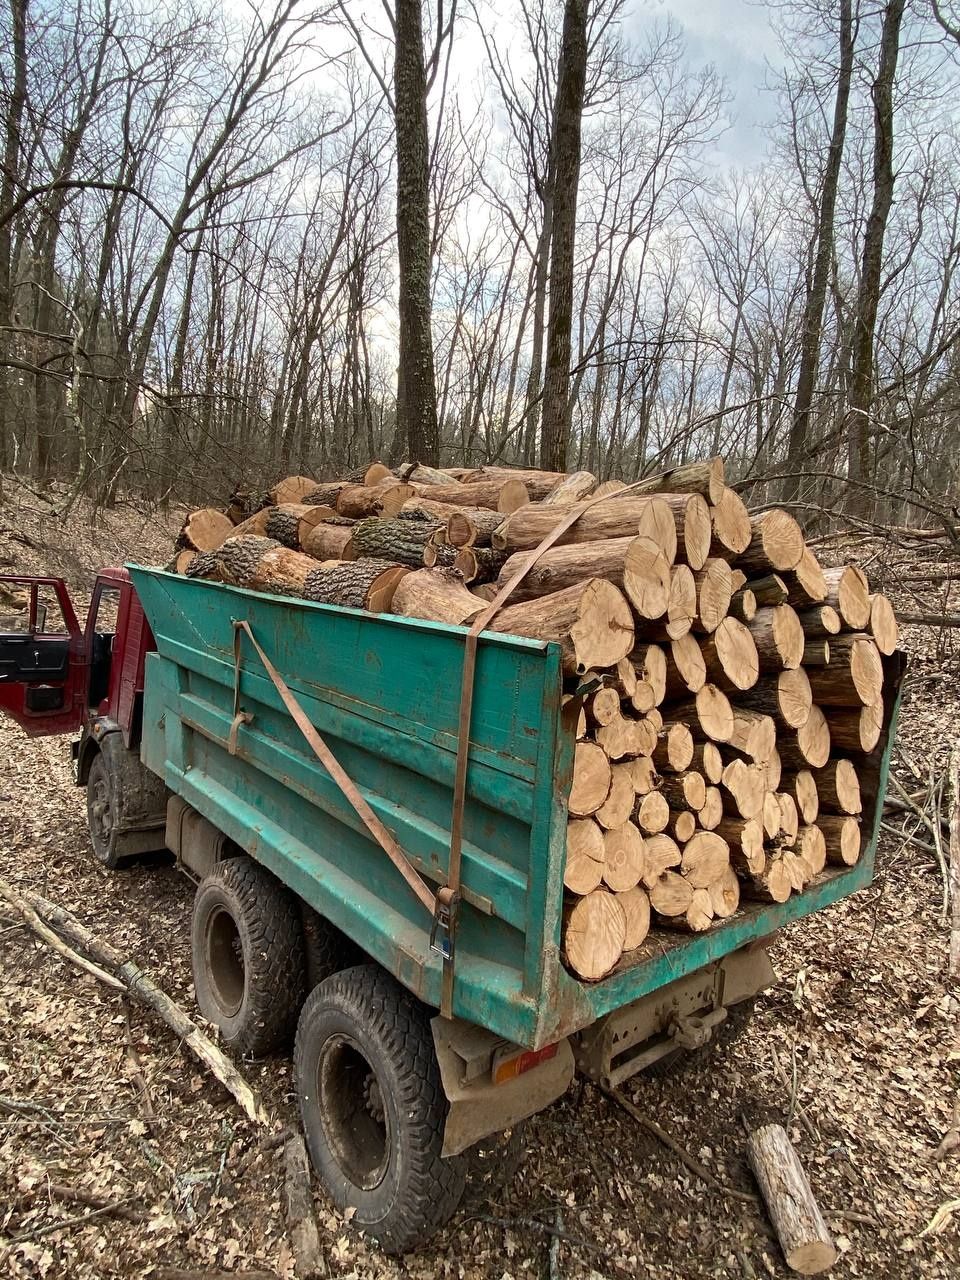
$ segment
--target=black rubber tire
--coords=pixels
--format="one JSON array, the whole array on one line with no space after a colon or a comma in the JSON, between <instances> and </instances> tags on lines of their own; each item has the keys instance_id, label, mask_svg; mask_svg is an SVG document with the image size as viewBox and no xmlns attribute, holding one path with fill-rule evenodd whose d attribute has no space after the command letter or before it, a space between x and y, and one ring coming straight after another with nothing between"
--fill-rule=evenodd
<instances>
[{"instance_id":1,"label":"black rubber tire","mask_svg":"<svg viewBox=\"0 0 960 1280\"><path fill-rule=\"evenodd\" d=\"M261 865L246 856L224 860L201 882L195 895L191 939L195 997L202 1014L219 1028L224 1044L245 1055L262 1056L289 1045L295 1033L298 1014L305 994L305 962L298 899Z\"/></svg>"},{"instance_id":2,"label":"black rubber tire","mask_svg":"<svg viewBox=\"0 0 960 1280\"><path fill-rule=\"evenodd\" d=\"M378 966L369 964L342 971L324 980L305 1000L297 1032L293 1071L304 1131L314 1168L339 1209L354 1208L353 1222L374 1237L386 1253L401 1254L426 1240L455 1214L464 1190L467 1162L461 1157L440 1157L447 1109L426 1008Z\"/></svg>"},{"instance_id":3,"label":"black rubber tire","mask_svg":"<svg viewBox=\"0 0 960 1280\"><path fill-rule=\"evenodd\" d=\"M677 1049L644 1069L643 1074L652 1079L668 1079L689 1068L698 1068L715 1055L721 1054L741 1037L749 1028L754 1014L756 997L752 997L729 1007L727 1017L716 1029L710 1041L699 1050Z\"/></svg>"},{"instance_id":4,"label":"black rubber tire","mask_svg":"<svg viewBox=\"0 0 960 1280\"><path fill-rule=\"evenodd\" d=\"M344 969L364 963L367 958L361 948L327 920L305 903L301 902L301 910L305 960L306 989L308 993L323 980Z\"/></svg>"},{"instance_id":5,"label":"black rubber tire","mask_svg":"<svg viewBox=\"0 0 960 1280\"><path fill-rule=\"evenodd\" d=\"M114 781L103 755L98 752L90 766L86 786L87 817L93 855L97 862L107 869L116 869L123 860L115 849L115 838L113 829L117 803Z\"/></svg>"}]
</instances>

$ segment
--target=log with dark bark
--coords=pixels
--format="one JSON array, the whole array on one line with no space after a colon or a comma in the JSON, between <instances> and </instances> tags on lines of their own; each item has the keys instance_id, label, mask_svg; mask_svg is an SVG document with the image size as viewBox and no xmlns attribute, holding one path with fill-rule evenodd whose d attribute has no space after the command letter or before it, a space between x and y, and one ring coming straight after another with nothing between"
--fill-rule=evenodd
<instances>
[{"instance_id":1,"label":"log with dark bark","mask_svg":"<svg viewBox=\"0 0 960 1280\"><path fill-rule=\"evenodd\" d=\"M412 486L397 483L387 487L350 484L339 490L336 501L336 509L339 514L359 519L375 516L391 517L398 514L407 500L413 496L415 491Z\"/></svg>"},{"instance_id":2,"label":"log with dark bark","mask_svg":"<svg viewBox=\"0 0 960 1280\"><path fill-rule=\"evenodd\" d=\"M254 536L235 536L226 540L216 554L222 579L234 585L275 594L300 596L307 577L318 568L318 562L310 556L289 549L272 539Z\"/></svg>"},{"instance_id":3,"label":"log with dark bark","mask_svg":"<svg viewBox=\"0 0 960 1280\"><path fill-rule=\"evenodd\" d=\"M465 582L490 582L497 579L504 566L506 553L489 547L476 546L457 548L448 546L436 549L453 553L452 563L463 575ZM425 564L429 562L425 557Z\"/></svg>"},{"instance_id":4,"label":"log with dark bark","mask_svg":"<svg viewBox=\"0 0 960 1280\"><path fill-rule=\"evenodd\" d=\"M377 612L390 612L398 584L411 570L405 567L379 559L365 558L350 562L343 562L331 568L319 567L307 575L302 588L303 598L316 602Z\"/></svg>"},{"instance_id":5,"label":"log with dark bark","mask_svg":"<svg viewBox=\"0 0 960 1280\"><path fill-rule=\"evenodd\" d=\"M353 526L348 553L355 558L370 557L385 559L417 568L422 567L424 563L423 555L425 546L434 533L445 527L441 521L403 519L366 519Z\"/></svg>"},{"instance_id":6,"label":"log with dark bark","mask_svg":"<svg viewBox=\"0 0 960 1280\"><path fill-rule=\"evenodd\" d=\"M489 546L493 534L502 522L502 514L482 508L461 508L448 511L446 532L448 544L458 547L478 545ZM442 504L434 504L438 507Z\"/></svg>"}]
</instances>

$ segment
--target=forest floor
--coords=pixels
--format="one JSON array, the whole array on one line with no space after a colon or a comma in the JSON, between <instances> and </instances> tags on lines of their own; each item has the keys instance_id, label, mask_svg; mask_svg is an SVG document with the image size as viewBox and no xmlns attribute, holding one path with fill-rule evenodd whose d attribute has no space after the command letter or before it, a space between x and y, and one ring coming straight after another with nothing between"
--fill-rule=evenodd
<instances>
[{"instance_id":1,"label":"forest floor","mask_svg":"<svg viewBox=\"0 0 960 1280\"><path fill-rule=\"evenodd\" d=\"M474 1186L451 1225L423 1249L398 1261L384 1258L316 1189L317 1216L331 1276L388 1278L652 1277L656 1280L788 1275L760 1204L723 1191L755 1191L746 1163L744 1124L761 1117L786 1121L842 1251L836 1277L948 1277L960 1274L960 1144L960 1094L960 986L947 980L948 929L941 915L943 884L935 857L897 835L883 832L875 885L815 918L783 930L773 949L780 982L761 1002L750 1031L725 1052L692 1060L670 1080L637 1077L625 1089L631 1100L714 1175L710 1186L592 1086L577 1086L523 1129L523 1159L493 1186ZM282 1159L162 1023L61 962L9 909L0 910L0 1273L21 1277L162 1277L165 1267L296 1275L282 1216ZM0 876L59 902L145 969L173 998L192 1010L189 934L191 885L170 866L153 859L119 873L105 873L89 857L83 794L72 782L68 739L26 740L15 725L0 721ZM91 523L81 509L64 525L38 496L21 494L16 510L0 502L0 572L63 572L81 594L98 566L131 556L162 562L177 522L123 507ZM911 667L900 726L897 772L911 791L942 775L960 725L960 633L919 626L904 628ZM824 559L854 555L907 610L958 607L960 592L909 576L943 569L939 541L911 551L892 541L824 547ZM276 1130L297 1123L286 1059L242 1064L276 1117ZM60 1186L103 1199L106 1213L56 1191ZM552 1270L548 1254L556 1222L564 1233ZM146 1081L149 1109L133 1077Z\"/></svg>"}]
</instances>

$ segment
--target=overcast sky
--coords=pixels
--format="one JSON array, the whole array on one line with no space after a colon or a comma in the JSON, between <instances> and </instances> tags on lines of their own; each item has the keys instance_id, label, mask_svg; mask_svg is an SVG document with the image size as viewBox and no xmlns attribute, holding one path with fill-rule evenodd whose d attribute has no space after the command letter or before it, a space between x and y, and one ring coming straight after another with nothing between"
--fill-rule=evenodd
<instances>
[{"instance_id":1,"label":"overcast sky","mask_svg":"<svg viewBox=\"0 0 960 1280\"><path fill-rule=\"evenodd\" d=\"M625 22L626 31L642 31L644 25L669 17L683 30L690 60L694 65L713 64L726 80L732 97L729 109L734 124L719 144L723 161L739 165L749 165L761 159L766 141L762 126L769 120L774 109L772 95L764 91L768 63L777 64L780 56L775 34L771 28L766 5L754 0L632 0L632 12Z\"/></svg>"}]
</instances>

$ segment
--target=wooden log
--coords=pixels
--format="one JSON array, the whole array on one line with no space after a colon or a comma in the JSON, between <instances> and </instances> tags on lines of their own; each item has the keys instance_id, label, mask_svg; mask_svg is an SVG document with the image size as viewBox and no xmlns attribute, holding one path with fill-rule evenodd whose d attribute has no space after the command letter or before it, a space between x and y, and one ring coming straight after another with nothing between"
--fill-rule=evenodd
<instances>
[{"instance_id":1,"label":"wooden log","mask_svg":"<svg viewBox=\"0 0 960 1280\"><path fill-rule=\"evenodd\" d=\"M805 640L803 651L802 666L807 667L823 667L830 664L830 643L825 639Z\"/></svg>"},{"instance_id":2,"label":"wooden log","mask_svg":"<svg viewBox=\"0 0 960 1280\"><path fill-rule=\"evenodd\" d=\"M331 506L335 508L339 493L348 486L349 481L337 481L315 485L296 500L304 504Z\"/></svg>"},{"instance_id":3,"label":"wooden log","mask_svg":"<svg viewBox=\"0 0 960 1280\"><path fill-rule=\"evenodd\" d=\"M800 817L804 823L811 824L817 821L820 804L820 798L814 773L805 768L793 773L784 774L781 779L781 788L783 792L793 796Z\"/></svg>"},{"instance_id":4,"label":"wooden log","mask_svg":"<svg viewBox=\"0 0 960 1280\"><path fill-rule=\"evenodd\" d=\"M698 831L690 841L682 848L680 872L694 888L708 888L711 883L721 877L730 864L730 851L726 840L715 831Z\"/></svg>"},{"instance_id":5,"label":"wooden log","mask_svg":"<svg viewBox=\"0 0 960 1280\"><path fill-rule=\"evenodd\" d=\"M725 766L720 790L724 811L732 817L753 818L761 817L767 788L763 771L759 766L746 764L743 760L737 758Z\"/></svg>"},{"instance_id":6,"label":"wooden log","mask_svg":"<svg viewBox=\"0 0 960 1280\"><path fill-rule=\"evenodd\" d=\"M782 845L789 846L796 844L800 828L800 817L794 796L787 792L768 792L765 802L764 827L769 839L775 839L779 835ZM766 807L769 802L771 812L769 826L767 820Z\"/></svg>"},{"instance_id":7,"label":"wooden log","mask_svg":"<svg viewBox=\"0 0 960 1280\"><path fill-rule=\"evenodd\" d=\"M602 880L605 851L603 830L592 818L568 820L567 830L566 855L563 882L566 889L581 896L585 895L598 888Z\"/></svg>"},{"instance_id":8,"label":"wooden log","mask_svg":"<svg viewBox=\"0 0 960 1280\"><path fill-rule=\"evenodd\" d=\"M712 530L710 554L728 559L735 558L747 549L751 541L752 531L749 513L740 496L733 489L725 488L719 499L710 509Z\"/></svg>"},{"instance_id":9,"label":"wooden log","mask_svg":"<svg viewBox=\"0 0 960 1280\"><path fill-rule=\"evenodd\" d=\"M760 669L757 647L751 632L745 625L728 616L722 621L714 632L705 639L702 648L708 679L722 689L747 690L756 684Z\"/></svg>"},{"instance_id":10,"label":"wooden log","mask_svg":"<svg viewBox=\"0 0 960 1280\"><path fill-rule=\"evenodd\" d=\"M769 758L760 765L764 776L767 789L771 791L779 790L782 773L782 763L778 749L774 749Z\"/></svg>"},{"instance_id":11,"label":"wooden log","mask_svg":"<svg viewBox=\"0 0 960 1280\"><path fill-rule=\"evenodd\" d=\"M713 909L709 889L694 889L690 904L683 915L664 919L662 922L666 927L680 929L687 932L700 933L709 929L713 921Z\"/></svg>"},{"instance_id":12,"label":"wooden log","mask_svg":"<svg viewBox=\"0 0 960 1280\"><path fill-rule=\"evenodd\" d=\"M656 707L647 712L644 717L645 721L651 724L657 734L664 728L664 718L660 708Z\"/></svg>"},{"instance_id":13,"label":"wooden log","mask_svg":"<svg viewBox=\"0 0 960 1280\"><path fill-rule=\"evenodd\" d=\"M644 714L662 703L666 695L668 662L666 653L663 648L655 644L647 644L636 647L628 657L628 661L636 675L635 686L629 697L634 710Z\"/></svg>"},{"instance_id":14,"label":"wooden log","mask_svg":"<svg viewBox=\"0 0 960 1280\"><path fill-rule=\"evenodd\" d=\"M620 704L620 698L615 688L606 686L602 687L587 695L584 701L584 709L591 726L601 726L609 724L621 715Z\"/></svg>"},{"instance_id":15,"label":"wooden log","mask_svg":"<svg viewBox=\"0 0 960 1280\"><path fill-rule=\"evenodd\" d=\"M391 517L396 516L406 502L414 493L413 487L399 483L387 488L376 486L348 485L341 489L336 500L336 509L338 514L360 519L376 516Z\"/></svg>"},{"instance_id":16,"label":"wooden log","mask_svg":"<svg viewBox=\"0 0 960 1280\"><path fill-rule=\"evenodd\" d=\"M733 708L727 695L715 685L705 684L693 698L676 703L669 709L671 718L687 725L694 740L698 741L705 738L715 742L728 742L733 732L734 722Z\"/></svg>"},{"instance_id":17,"label":"wooden log","mask_svg":"<svg viewBox=\"0 0 960 1280\"><path fill-rule=\"evenodd\" d=\"M805 824L800 826L796 839L796 852L808 870L807 883L815 878L823 871L826 864L827 854L824 834L818 825ZM790 796L785 798L792 802Z\"/></svg>"},{"instance_id":18,"label":"wooden log","mask_svg":"<svg viewBox=\"0 0 960 1280\"><path fill-rule=\"evenodd\" d=\"M846 815L856 815L862 812L862 803L860 785L857 771L851 760L844 758L834 758L816 772L814 776L821 812Z\"/></svg>"},{"instance_id":19,"label":"wooden log","mask_svg":"<svg viewBox=\"0 0 960 1280\"><path fill-rule=\"evenodd\" d=\"M234 525L227 515L214 508L204 508L189 512L182 525L175 544L178 549L199 552L217 550L227 538L235 535Z\"/></svg>"},{"instance_id":20,"label":"wooden log","mask_svg":"<svg viewBox=\"0 0 960 1280\"><path fill-rule=\"evenodd\" d=\"M489 547L463 547L454 553L453 566L461 572L466 583L485 582L497 579L504 563L504 554ZM428 549L425 547L425 563ZM447 547L450 551L455 549Z\"/></svg>"},{"instance_id":21,"label":"wooden log","mask_svg":"<svg viewBox=\"0 0 960 1280\"><path fill-rule=\"evenodd\" d=\"M457 476L451 474L450 470L442 470L417 462L404 462L394 469L393 475L404 482L410 482L425 485L450 485L451 481L458 480Z\"/></svg>"},{"instance_id":22,"label":"wooden log","mask_svg":"<svg viewBox=\"0 0 960 1280\"><path fill-rule=\"evenodd\" d=\"M883 729L883 703L879 700L873 704L850 710L834 708L830 711L829 725L832 744L835 749L849 752L868 753L875 749L880 739Z\"/></svg>"},{"instance_id":23,"label":"wooden log","mask_svg":"<svg viewBox=\"0 0 960 1280\"><path fill-rule=\"evenodd\" d=\"M336 513L332 507L299 503L265 508L258 518L263 536L269 537L294 550L306 550L305 541L314 528Z\"/></svg>"},{"instance_id":24,"label":"wooden log","mask_svg":"<svg viewBox=\"0 0 960 1280\"><path fill-rule=\"evenodd\" d=\"M302 594L305 599L316 602L377 612L390 612L396 591L403 578L411 572L408 568L377 559L363 559L351 562L341 562L330 568L318 567L308 574L302 586Z\"/></svg>"},{"instance_id":25,"label":"wooden log","mask_svg":"<svg viewBox=\"0 0 960 1280\"><path fill-rule=\"evenodd\" d=\"M829 666L808 672L814 700L821 705L835 707L855 707L859 705L875 705L882 697L883 669L879 651L873 639L861 633L844 633L834 638L830 645L831 660Z\"/></svg>"},{"instance_id":26,"label":"wooden log","mask_svg":"<svg viewBox=\"0 0 960 1280\"><path fill-rule=\"evenodd\" d=\"M571 694L564 694L561 698L561 712L564 724L572 728L577 739L585 738L589 729L581 698ZM575 723L569 718L575 714L576 718Z\"/></svg>"},{"instance_id":27,"label":"wooden log","mask_svg":"<svg viewBox=\"0 0 960 1280\"><path fill-rule=\"evenodd\" d=\"M563 945L567 965L579 976L587 980L599 980L615 966L622 952L626 931L626 919L624 909L616 895L602 889L598 889L575 901L565 914Z\"/></svg>"},{"instance_id":28,"label":"wooden log","mask_svg":"<svg viewBox=\"0 0 960 1280\"><path fill-rule=\"evenodd\" d=\"M784 579L773 572L764 576L748 580L747 584L755 597L758 607L773 607L787 603L789 593Z\"/></svg>"},{"instance_id":29,"label":"wooden log","mask_svg":"<svg viewBox=\"0 0 960 1280\"><path fill-rule=\"evenodd\" d=\"M354 525L350 541L343 549L342 558L370 557L387 559L418 569L423 567L424 549L433 534L444 527L441 521L419 520L396 518L367 518Z\"/></svg>"},{"instance_id":30,"label":"wooden log","mask_svg":"<svg viewBox=\"0 0 960 1280\"><path fill-rule=\"evenodd\" d=\"M800 561L794 569L786 573L785 579L788 589L788 603L799 609L823 602L827 595L827 586L822 567L811 547L805 546Z\"/></svg>"},{"instance_id":31,"label":"wooden log","mask_svg":"<svg viewBox=\"0 0 960 1280\"><path fill-rule=\"evenodd\" d=\"M749 874L758 874L763 871L766 861L766 855L764 849L764 830L760 820L735 817L723 817L716 826L716 832L728 845L731 866L737 871Z\"/></svg>"},{"instance_id":32,"label":"wooden log","mask_svg":"<svg viewBox=\"0 0 960 1280\"><path fill-rule=\"evenodd\" d=\"M764 573L771 569L775 571L795 569L802 558L805 546L801 529L796 520L785 511L775 508L750 517L751 539L749 546L738 557L741 568L748 573Z\"/></svg>"},{"instance_id":33,"label":"wooden log","mask_svg":"<svg viewBox=\"0 0 960 1280\"><path fill-rule=\"evenodd\" d=\"M687 809L696 812L702 808L706 797L706 785L702 775L694 771L688 771L678 774L665 774L661 786L661 793L667 801L671 808L676 810Z\"/></svg>"},{"instance_id":34,"label":"wooden log","mask_svg":"<svg viewBox=\"0 0 960 1280\"><path fill-rule=\"evenodd\" d=\"M819 768L825 765L830 756L831 742L831 729L821 708L814 704L806 721L794 734L781 734L778 739L778 750L783 766L790 771L796 771L812 767Z\"/></svg>"},{"instance_id":35,"label":"wooden log","mask_svg":"<svg viewBox=\"0 0 960 1280\"><path fill-rule=\"evenodd\" d=\"M352 526L333 525L322 522L307 530L303 535L301 543L303 551L319 561L343 558L343 554L351 540L353 531Z\"/></svg>"},{"instance_id":36,"label":"wooden log","mask_svg":"<svg viewBox=\"0 0 960 1280\"><path fill-rule=\"evenodd\" d=\"M649 898L645 889L639 886L617 894L617 898L623 908L625 915L625 933L623 949L626 953L634 950L643 943L649 933L651 914Z\"/></svg>"},{"instance_id":37,"label":"wooden log","mask_svg":"<svg viewBox=\"0 0 960 1280\"><path fill-rule=\"evenodd\" d=\"M502 482L512 480L521 482L527 490L532 502L541 502L555 485L566 477L566 472L555 472L532 469L490 465L460 475L460 482L467 485L493 481Z\"/></svg>"},{"instance_id":38,"label":"wooden log","mask_svg":"<svg viewBox=\"0 0 960 1280\"><path fill-rule=\"evenodd\" d=\"M787 901L793 891L791 875L782 856L768 858L763 872L746 874L741 877L741 886L743 897L767 902L780 903Z\"/></svg>"},{"instance_id":39,"label":"wooden log","mask_svg":"<svg viewBox=\"0 0 960 1280\"><path fill-rule=\"evenodd\" d=\"M562 506L567 506L584 499L593 493L597 486L597 479L592 473L585 471L579 471L566 475L558 481L542 500L543 505Z\"/></svg>"},{"instance_id":40,"label":"wooden log","mask_svg":"<svg viewBox=\"0 0 960 1280\"><path fill-rule=\"evenodd\" d=\"M870 607L869 630L881 654L889 656L895 652L899 641L899 629L892 606L888 598L880 592L870 596Z\"/></svg>"},{"instance_id":41,"label":"wooden log","mask_svg":"<svg viewBox=\"0 0 960 1280\"><path fill-rule=\"evenodd\" d=\"M600 483L590 496L595 497L600 497L620 492L627 487L626 482L618 479L611 479L604 482Z\"/></svg>"},{"instance_id":42,"label":"wooden log","mask_svg":"<svg viewBox=\"0 0 960 1280\"><path fill-rule=\"evenodd\" d=\"M612 771L609 759L602 747L595 743L580 741L575 748L572 782L568 805L569 813L575 817L588 817L595 813L605 801L612 785Z\"/></svg>"},{"instance_id":43,"label":"wooden log","mask_svg":"<svg viewBox=\"0 0 960 1280\"><path fill-rule=\"evenodd\" d=\"M871 608L869 586L866 576L858 566L849 565L841 567L825 569L824 576L827 586L826 603L836 609L845 627L855 631L863 630L869 624Z\"/></svg>"},{"instance_id":44,"label":"wooden log","mask_svg":"<svg viewBox=\"0 0 960 1280\"><path fill-rule=\"evenodd\" d=\"M808 720L813 700L809 679L802 667L765 677L749 690L737 695L737 703L744 708L771 716L778 727L786 729L797 729Z\"/></svg>"},{"instance_id":45,"label":"wooden log","mask_svg":"<svg viewBox=\"0 0 960 1280\"><path fill-rule=\"evenodd\" d=\"M633 492L641 494L658 493L701 494L712 504L718 504L726 488L724 461L720 456L703 461L683 464L643 479L633 487Z\"/></svg>"},{"instance_id":46,"label":"wooden log","mask_svg":"<svg viewBox=\"0 0 960 1280\"><path fill-rule=\"evenodd\" d=\"M709 553L710 517L706 502L698 495L670 495L654 498L624 494L610 497L591 505L589 501L573 506L580 509L580 517L557 539L560 544L586 542L635 535L645 508L650 502L668 505L673 516L679 547L690 567L701 568ZM513 551L535 548L556 525L569 514L571 508L529 504L510 515L492 537L492 546Z\"/></svg>"},{"instance_id":47,"label":"wooden log","mask_svg":"<svg viewBox=\"0 0 960 1280\"><path fill-rule=\"evenodd\" d=\"M502 522L502 514L483 508L458 508L443 504L430 503L430 507L436 508L432 513L439 516L441 506L447 512L446 536L448 544L458 548L469 546L489 546L492 535Z\"/></svg>"},{"instance_id":48,"label":"wooden log","mask_svg":"<svg viewBox=\"0 0 960 1280\"><path fill-rule=\"evenodd\" d=\"M304 499L305 495L315 490L318 482L309 477L296 475L286 477L267 490L266 495L267 501L265 505L281 505L287 503L301 503Z\"/></svg>"},{"instance_id":49,"label":"wooden log","mask_svg":"<svg viewBox=\"0 0 960 1280\"><path fill-rule=\"evenodd\" d=\"M410 572L399 584L394 595L393 610L397 615L457 625L468 625L484 608L484 603L467 590L457 570L445 568L427 568Z\"/></svg>"},{"instance_id":50,"label":"wooden log","mask_svg":"<svg viewBox=\"0 0 960 1280\"><path fill-rule=\"evenodd\" d=\"M742 587L733 593L728 612L735 619L745 624L749 624L755 617L759 607L754 594L749 588ZM731 572L731 585L733 580Z\"/></svg>"},{"instance_id":51,"label":"wooden log","mask_svg":"<svg viewBox=\"0 0 960 1280\"><path fill-rule=\"evenodd\" d=\"M804 645L804 633L796 613L791 606L785 604L769 608L761 608L748 626L749 631L754 640L758 657L760 671L765 674L785 669L797 669L801 664Z\"/></svg>"},{"instance_id":52,"label":"wooden log","mask_svg":"<svg viewBox=\"0 0 960 1280\"><path fill-rule=\"evenodd\" d=\"M677 527L672 508L667 501L652 496L642 508L637 523L636 531L638 535L648 537L660 548L671 566L676 562L678 547Z\"/></svg>"},{"instance_id":53,"label":"wooden log","mask_svg":"<svg viewBox=\"0 0 960 1280\"><path fill-rule=\"evenodd\" d=\"M434 501L469 507L479 507L497 511L507 516L530 504L530 495L524 483L519 479L512 477L508 479L495 478L447 485L430 485L420 494ZM564 507L553 508L555 517L564 515ZM503 545L494 544L499 549L504 549Z\"/></svg>"},{"instance_id":54,"label":"wooden log","mask_svg":"<svg viewBox=\"0 0 960 1280\"><path fill-rule=\"evenodd\" d=\"M732 917L738 909L740 900L740 885L739 880L732 866L728 866L720 877L708 887L714 918L719 919L726 919Z\"/></svg>"},{"instance_id":55,"label":"wooden log","mask_svg":"<svg viewBox=\"0 0 960 1280\"><path fill-rule=\"evenodd\" d=\"M635 795L631 771L628 765L614 765L611 770L612 778L610 790L605 801L596 811L594 817L601 827L608 831L620 828L628 821L634 809Z\"/></svg>"},{"instance_id":56,"label":"wooden log","mask_svg":"<svg viewBox=\"0 0 960 1280\"><path fill-rule=\"evenodd\" d=\"M706 830L716 830L723 818L724 813L722 791L718 785L710 785L706 787L704 804L697 816L699 826Z\"/></svg>"},{"instance_id":57,"label":"wooden log","mask_svg":"<svg viewBox=\"0 0 960 1280\"><path fill-rule=\"evenodd\" d=\"M853 866L859 860L861 849L861 830L859 821L856 817L845 815L821 814L817 820L817 826L821 832L824 841L825 859L828 864L838 866Z\"/></svg>"},{"instance_id":58,"label":"wooden log","mask_svg":"<svg viewBox=\"0 0 960 1280\"><path fill-rule=\"evenodd\" d=\"M664 832L669 823L670 815L669 806L663 796L657 791L651 791L639 798L634 811L634 820L637 826L644 835L656 835Z\"/></svg>"},{"instance_id":59,"label":"wooden log","mask_svg":"<svg viewBox=\"0 0 960 1280\"><path fill-rule=\"evenodd\" d=\"M830 605L822 605L812 608L808 608L797 613L804 635L808 639L819 639L838 634L841 629L841 619L836 610Z\"/></svg>"},{"instance_id":60,"label":"wooden log","mask_svg":"<svg viewBox=\"0 0 960 1280\"><path fill-rule=\"evenodd\" d=\"M659 734L654 750L650 753L657 769L660 773L675 772L683 772L688 769L693 757L693 739L689 727L683 723L666 723Z\"/></svg>"},{"instance_id":61,"label":"wooden log","mask_svg":"<svg viewBox=\"0 0 960 1280\"><path fill-rule=\"evenodd\" d=\"M833 1266L839 1256L797 1155L784 1128L776 1124L769 1124L755 1130L748 1139L748 1158L767 1207L787 1264L794 1270L805 1275L817 1274Z\"/></svg>"},{"instance_id":62,"label":"wooden log","mask_svg":"<svg viewBox=\"0 0 960 1280\"><path fill-rule=\"evenodd\" d=\"M596 740L603 748L611 760L619 760L631 757L649 755L656 744L656 731L646 721L625 717L621 715L596 731Z\"/></svg>"},{"instance_id":63,"label":"wooden log","mask_svg":"<svg viewBox=\"0 0 960 1280\"><path fill-rule=\"evenodd\" d=\"M668 826L669 834L681 845L686 844L694 835L697 829L697 822L694 813L689 810L671 810Z\"/></svg>"},{"instance_id":64,"label":"wooden log","mask_svg":"<svg viewBox=\"0 0 960 1280\"><path fill-rule=\"evenodd\" d=\"M651 906L658 916L670 919L685 915L693 899L694 888L687 879L675 871L665 870L648 888L649 897Z\"/></svg>"},{"instance_id":65,"label":"wooden log","mask_svg":"<svg viewBox=\"0 0 960 1280\"><path fill-rule=\"evenodd\" d=\"M665 638L672 640L681 638L691 630L697 607L696 584L692 571L687 565L682 564L671 567L665 633Z\"/></svg>"},{"instance_id":66,"label":"wooden log","mask_svg":"<svg viewBox=\"0 0 960 1280\"><path fill-rule=\"evenodd\" d=\"M735 705L733 705L733 730L727 742L730 747L742 753L758 763L764 763L774 752L776 745L776 725L772 717L762 713Z\"/></svg>"},{"instance_id":67,"label":"wooden log","mask_svg":"<svg viewBox=\"0 0 960 1280\"><path fill-rule=\"evenodd\" d=\"M692 764L692 768L702 775L708 785L716 785L721 781L724 764L720 751L715 742L709 740L695 743Z\"/></svg>"},{"instance_id":68,"label":"wooden log","mask_svg":"<svg viewBox=\"0 0 960 1280\"><path fill-rule=\"evenodd\" d=\"M642 881L648 891L655 885L665 871L679 867L681 860L681 851L675 840L665 833L656 833L645 838L645 861Z\"/></svg>"},{"instance_id":69,"label":"wooden log","mask_svg":"<svg viewBox=\"0 0 960 1280\"><path fill-rule=\"evenodd\" d=\"M664 699L673 699L684 696L687 692L695 693L706 684L706 666L699 643L693 635L689 633L670 642L663 650L666 668L665 677Z\"/></svg>"},{"instance_id":70,"label":"wooden log","mask_svg":"<svg viewBox=\"0 0 960 1280\"><path fill-rule=\"evenodd\" d=\"M633 664L631 654L619 660L611 672L607 673L606 680L610 687L615 689L620 699L628 701L632 698L638 683L638 674Z\"/></svg>"},{"instance_id":71,"label":"wooden log","mask_svg":"<svg viewBox=\"0 0 960 1280\"><path fill-rule=\"evenodd\" d=\"M565 671L569 674L581 673L589 669L613 666L634 648L633 616L629 603L614 585L604 580L591 578L556 593L502 608L490 622L488 630L560 643Z\"/></svg>"},{"instance_id":72,"label":"wooden log","mask_svg":"<svg viewBox=\"0 0 960 1280\"><path fill-rule=\"evenodd\" d=\"M235 535L224 542L217 552L218 563L224 581L253 590L283 595L301 595L304 583L309 575L318 568L318 562L311 557L282 546L274 540L255 536Z\"/></svg>"},{"instance_id":73,"label":"wooden log","mask_svg":"<svg viewBox=\"0 0 960 1280\"><path fill-rule=\"evenodd\" d=\"M604 849L603 880L607 887L616 892L622 892L638 887L644 868L644 840L638 827L629 820L617 827L604 832Z\"/></svg>"},{"instance_id":74,"label":"wooden log","mask_svg":"<svg viewBox=\"0 0 960 1280\"><path fill-rule=\"evenodd\" d=\"M604 579L623 589L640 618L657 619L667 612L671 581L670 566L660 550L650 539L639 537L619 538L596 542L552 547L542 554L511 595L511 601L523 601L561 590L591 577ZM506 559L499 571L498 582L501 587L513 579L528 558L528 552L518 552Z\"/></svg>"},{"instance_id":75,"label":"wooden log","mask_svg":"<svg viewBox=\"0 0 960 1280\"><path fill-rule=\"evenodd\" d=\"M325 1255L321 1248L314 1205L311 1171L303 1136L297 1131L286 1141L284 1150L285 1168L285 1202L287 1231L296 1265L296 1274L303 1280L314 1280L327 1275Z\"/></svg>"},{"instance_id":76,"label":"wooden log","mask_svg":"<svg viewBox=\"0 0 960 1280\"><path fill-rule=\"evenodd\" d=\"M729 564L723 559L710 557L702 568L693 574L696 592L696 607L691 629L704 633L713 632L728 613L732 597L732 577Z\"/></svg>"},{"instance_id":77,"label":"wooden log","mask_svg":"<svg viewBox=\"0 0 960 1280\"><path fill-rule=\"evenodd\" d=\"M659 786L661 780L651 756L641 756L623 762L630 768L635 794L639 796L645 795Z\"/></svg>"}]
</instances>

